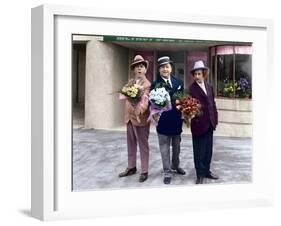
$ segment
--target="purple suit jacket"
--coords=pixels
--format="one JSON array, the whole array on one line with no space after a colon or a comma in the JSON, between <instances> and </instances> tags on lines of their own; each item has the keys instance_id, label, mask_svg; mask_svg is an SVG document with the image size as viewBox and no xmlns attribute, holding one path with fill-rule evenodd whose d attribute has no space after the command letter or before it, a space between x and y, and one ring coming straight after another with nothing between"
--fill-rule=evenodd
<instances>
[{"instance_id":1,"label":"purple suit jacket","mask_svg":"<svg viewBox=\"0 0 281 226\"><path fill-rule=\"evenodd\" d=\"M200 136L207 132L209 128L210 124L215 129L218 123L218 114L215 101L214 98L214 94L212 86L209 83L205 82L206 92L207 90L207 96L201 88L197 83L195 80L191 85L189 89L190 93L191 96L199 101L202 106L202 109L203 113L201 116L195 117L191 120L191 129L192 135L196 136Z\"/></svg>"}]
</instances>

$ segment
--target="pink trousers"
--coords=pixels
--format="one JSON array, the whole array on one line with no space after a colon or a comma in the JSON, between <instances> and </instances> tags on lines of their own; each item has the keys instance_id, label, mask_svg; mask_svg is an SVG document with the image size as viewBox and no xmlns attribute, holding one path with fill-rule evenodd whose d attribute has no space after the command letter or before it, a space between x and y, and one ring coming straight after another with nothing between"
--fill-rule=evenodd
<instances>
[{"instance_id":1,"label":"pink trousers","mask_svg":"<svg viewBox=\"0 0 281 226\"><path fill-rule=\"evenodd\" d=\"M148 142L150 127L150 123L146 126L134 126L130 120L127 124L127 139L128 159L128 168L131 168L136 167L137 147L137 143L139 146L140 153L141 167L141 173L147 173L148 171L149 159L149 146Z\"/></svg>"}]
</instances>

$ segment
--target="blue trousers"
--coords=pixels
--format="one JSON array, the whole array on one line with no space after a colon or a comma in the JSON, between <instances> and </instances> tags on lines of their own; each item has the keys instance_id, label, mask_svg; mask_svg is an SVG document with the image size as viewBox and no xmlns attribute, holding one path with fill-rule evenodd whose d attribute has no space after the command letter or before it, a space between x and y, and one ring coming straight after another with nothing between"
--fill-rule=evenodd
<instances>
[{"instance_id":1,"label":"blue trousers","mask_svg":"<svg viewBox=\"0 0 281 226\"><path fill-rule=\"evenodd\" d=\"M203 177L209 174L210 174L210 166L212 157L213 149L213 128L210 124L208 131L204 134L200 136L192 136L193 147L193 151L194 163L196 171L197 177Z\"/></svg>"}]
</instances>

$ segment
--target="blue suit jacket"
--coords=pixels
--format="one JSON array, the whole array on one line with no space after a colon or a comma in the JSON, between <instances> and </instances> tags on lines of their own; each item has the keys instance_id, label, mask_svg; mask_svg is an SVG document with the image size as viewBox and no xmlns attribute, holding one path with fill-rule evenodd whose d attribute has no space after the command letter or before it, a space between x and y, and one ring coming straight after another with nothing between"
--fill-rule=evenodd
<instances>
[{"instance_id":1,"label":"blue suit jacket","mask_svg":"<svg viewBox=\"0 0 281 226\"><path fill-rule=\"evenodd\" d=\"M164 112L162 113L157 126L156 128L158 133L168 136L172 136L181 134L182 132L182 123L183 125L182 115L180 111L176 109L175 104L172 100L172 108L170 111ZM171 98L172 99L173 94L178 91L183 91L184 89L184 85L182 80L173 76L171 76L172 89L168 90ZM151 90L155 88L156 84L161 83L165 84L165 82L159 74L157 78L151 85Z\"/></svg>"}]
</instances>

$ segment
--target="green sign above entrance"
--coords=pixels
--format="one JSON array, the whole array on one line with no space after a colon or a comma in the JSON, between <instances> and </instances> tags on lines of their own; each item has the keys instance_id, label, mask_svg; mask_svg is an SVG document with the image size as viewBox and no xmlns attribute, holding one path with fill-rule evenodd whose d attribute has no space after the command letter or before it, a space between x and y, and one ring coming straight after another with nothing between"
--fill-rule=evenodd
<instances>
[{"instance_id":1,"label":"green sign above entrance","mask_svg":"<svg viewBox=\"0 0 281 226\"><path fill-rule=\"evenodd\" d=\"M252 43L241 42L223 41L201 40L183 39L161 38L141 37L119 36L103 36L103 41L108 42L149 42L160 43L187 44L202 44L206 45L206 44L210 45L227 44L235 44L248 45Z\"/></svg>"}]
</instances>

